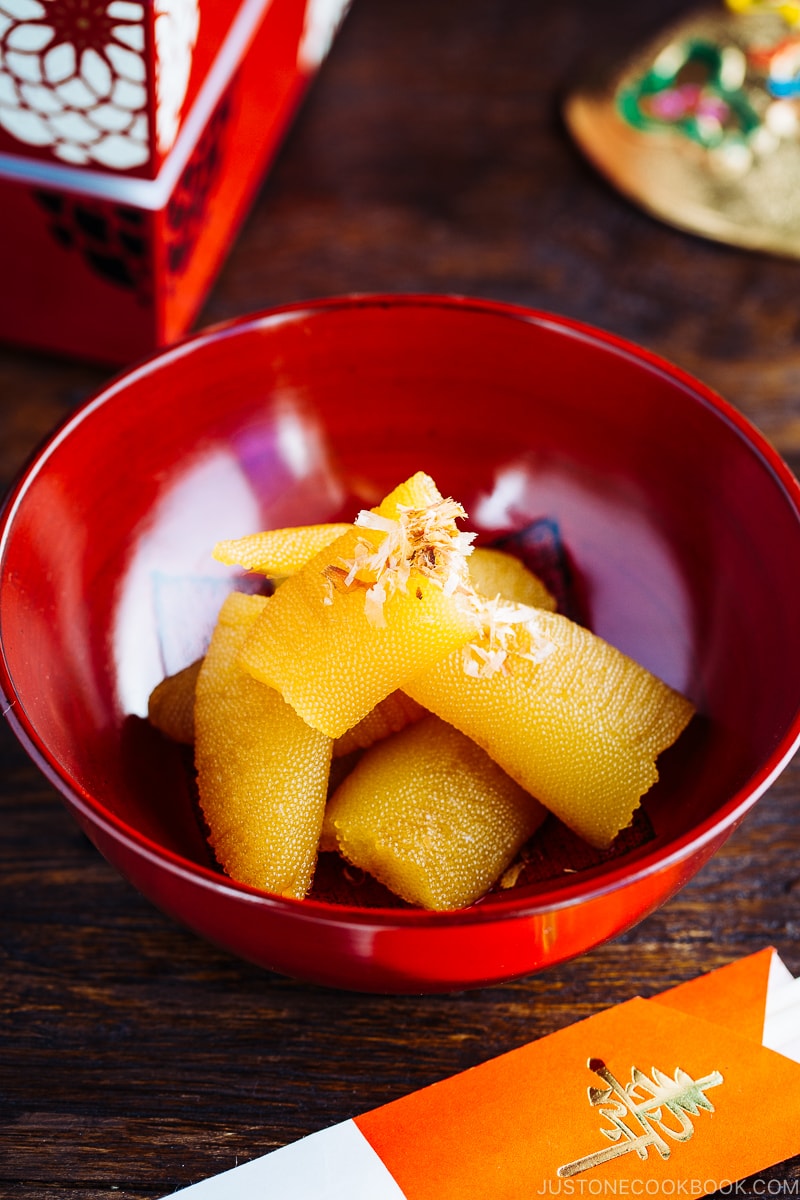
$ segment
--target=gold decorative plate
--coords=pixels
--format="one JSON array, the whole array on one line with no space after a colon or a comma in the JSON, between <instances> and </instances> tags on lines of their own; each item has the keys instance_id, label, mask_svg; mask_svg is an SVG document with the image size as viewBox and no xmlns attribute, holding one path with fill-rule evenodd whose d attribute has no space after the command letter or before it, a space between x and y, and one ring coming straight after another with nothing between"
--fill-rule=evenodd
<instances>
[{"instance_id":1,"label":"gold decorative plate","mask_svg":"<svg viewBox=\"0 0 800 1200\"><path fill-rule=\"evenodd\" d=\"M624 63L579 87L566 100L564 114L569 130L590 161L623 193L660 219L693 233L746 248L800 257L800 24L794 7L738 2L739 13L721 6L698 12L670 28Z\"/></svg>"}]
</instances>

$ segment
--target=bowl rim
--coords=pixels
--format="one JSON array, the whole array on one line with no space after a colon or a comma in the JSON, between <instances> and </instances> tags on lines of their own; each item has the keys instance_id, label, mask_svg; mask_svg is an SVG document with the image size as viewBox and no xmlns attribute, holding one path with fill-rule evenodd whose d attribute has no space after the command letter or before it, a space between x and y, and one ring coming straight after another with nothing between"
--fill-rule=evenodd
<instances>
[{"instance_id":1,"label":"bowl rim","mask_svg":"<svg viewBox=\"0 0 800 1200\"><path fill-rule=\"evenodd\" d=\"M728 835L782 771L800 746L800 691L793 719L766 761L720 808L691 830L638 852L635 864L614 866L614 860L573 884L549 879L502 898L447 912L387 907L369 908L311 898L299 900L275 895L233 880L160 845L111 812L77 783L45 745L25 711L7 660L4 632L0 623L0 684L4 716L29 757L75 812L87 833L95 828L136 855L197 886L318 924L387 930L393 927L456 927L533 917L596 899L670 869ZM204 328L118 372L63 419L31 454L0 508L0 580L17 510L52 454L97 408L114 402L130 383L173 363L209 343L234 338L266 326L347 309L427 308L498 317L530 324L600 347L678 385L731 428L775 478L800 525L800 483L770 442L740 411L696 377L650 350L616 334L570 317L509 302L452 294L422 293L352 293L284 304L230 318Z\"/></svg>"}]
</instances>

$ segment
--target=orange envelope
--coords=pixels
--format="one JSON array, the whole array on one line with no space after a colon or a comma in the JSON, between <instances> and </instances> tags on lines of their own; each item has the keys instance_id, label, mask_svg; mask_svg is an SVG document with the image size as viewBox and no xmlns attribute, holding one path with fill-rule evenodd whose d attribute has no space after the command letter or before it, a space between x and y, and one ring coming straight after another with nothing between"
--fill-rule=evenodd
<instances>
[{"instance_id":1,"label":"orange envelope","mask_svg":"<svg viewBox=\"0 0 800 1200\"><path fill-rule=\"evenodd\" d=\"M758 1042L763 1042L768 995L771 985L773 991L792 978L773 948L769 947L759 952L734 962L707 974L688 981L654 997L654 1001L713 1022Z\"/></svg>"},{"instance_id":2,"label":"orange envelope","mask_svg":"<svg viewBox=\"0 0 800 1200\"><path fill-rule=\"evenodd\" d=\"M407 1200L529 1200L539 1194L708 1194L800 1152L800 1064L761 1045L774 952L768 950L649 1000L635 999L355 1119L355 1123L392 1175Z\"/></svg>"},{"instance_id":3,"label":"orange envelope","mask_svg":"<svg viewBox=\"0 0 800 1200\"><path fill-rule=\"evenodd\" d=\"M800 1152L800 986L770 948L647 1000L639 997L351 1120L345 1121L182 1191L187 1200L345 1200L534 1200L536 1196L573 1195L696 1196L733 1188L736 1182Z\"/></svg>"}]
</instances>

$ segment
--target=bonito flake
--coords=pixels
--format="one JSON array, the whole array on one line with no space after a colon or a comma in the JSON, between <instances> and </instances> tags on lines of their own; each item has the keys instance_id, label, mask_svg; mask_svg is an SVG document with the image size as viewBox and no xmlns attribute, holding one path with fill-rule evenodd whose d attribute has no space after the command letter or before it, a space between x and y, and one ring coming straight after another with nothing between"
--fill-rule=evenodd
<instances>
[{"instance_id":1,"label":"bonito flake","mask_svg":"<svg viewBox=\"0 0 800 1200\"><path fill-rule=\"evenodd\" d=\"M464 515L460 505L443 498L430 477L420 472L390 493L378 508L359 515L359 523L318 554L280 586L256 624L242 652L240 663L257 679L277 689L306 722L333 738L342 735L394 690L476 636L477 624L467 566L471 537L460 531L455 522Z\"/></svg>"}]
</instances>

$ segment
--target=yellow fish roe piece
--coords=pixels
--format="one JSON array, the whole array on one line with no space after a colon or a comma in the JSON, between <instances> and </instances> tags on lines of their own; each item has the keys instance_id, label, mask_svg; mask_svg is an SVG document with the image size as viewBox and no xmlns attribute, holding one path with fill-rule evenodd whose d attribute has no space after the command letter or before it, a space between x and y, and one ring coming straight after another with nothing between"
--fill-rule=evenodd
<instances>
[{"instance_id":1,"label":"yellow fish roe piece","mask_svg":"<svg viewBox=\"0 0 800 1200\"><path fill-rule=\"evenodd\" d=\"M222 563L241 566L248 571L275 577L290 576L303 567L311 558L352 528L352 524L332 523L271 530L250 535L237 539L218 542L213 549L213 557Z\"/></svg>"},{"instance_id":2,"label":"yellow fish roe piece","mask_svg":"<svg viewBox=\"0 0 800 1200\"><path fill-rule=\"evenodd\" d=\"M475 547L468 559L468 570L473 587L483 596L492 598L499 594L506 599L552 611L556 609L556 601L541 580L520 560L507 552L489 547ZM402 691L395 691L378 704L374 710L334 742L333 756L338 757L358 749L368 748L375 742L401 730L407 725L422 718L427 711Z\"/></svg>"},{"instance_id":3,"label":"yellow fish roe piece","mask_svg":"<svg viewBox=\"0 0 800 1200\"><path fill-rule=\"evenodd\" d=\"M388 493L373 511L384 517L395 519L399 508L422 509L442 499L441 493L433 479L424 472L420 471L400 483Z\"/></svg>"},{"instance_id":4,"label":"yellow fish roe piece","mask_svg":"<svg viewBox=\"0 0 800 1200\"><path fill-rule=\"evenodd\" d=\"M177 742L190 745L194 742L194 714L196 683L203 660L198 660L185 668L161 681L150 695L148 703L148 719L159 730Z\"/></svg>"},{"instance_id":5,"label":"yellow fish roe piece","mask_svg":"<svg viewBox=\"0 0 800 1200\"><path fill-rule=\"evenodd\" d=\"M545 585L520 559L504 551L490 547L475 547L468 561L469 574L473 586L480 595L493 600L498 594L505 599L532 607L555 611L557 602Z\"/></svg>"},{"instance_id":6,"label":"yellow fish roe piece","mask_svg":"<svg viewBox=\"0 0 800 1200\"><path fill-rule=\"evenodd\" d=\"M658 778L655 757L675 741L695 712L690 702L615 648L561 615L518 607L510 616L518 620L530 614L529 621L505 626L505 658L499 663L490 661L494 651L488 633L477 645L481 657L470 659L473 647L454 653L404 686L409 695L479 743L504 770L586 841L605 848L629 822L642 796ZM489 662L484 675L479 665Z\"/></svg>"},{"instance_id":7,"label":"yellow fish roe piece","mask_svg":"<svg viewBox=\"0 0 800 1200\"><path fill-rule=\"evenodd\" d=\"M189 745L194 743L194 714L196 682L203 660L199 660L159 683L149 697L148 718L153 725L175 741ZM333 757L341 757L358 749L366 749L375 742L401 730L407 725L421 718L427 711L402 691L397 689L382 701L358 723L333 742Z\"/></svg>"},{"instance_id":8,"label":"yellow fish roe piece","mask_svg":"<svg viewBox=\"0 0 800 1200\"><path fill-rule=\"evenodd\" d=\"M341 736L412 675L427 668L475 635L477 621L469 603L465 535L459 533L454 522L463 510L451 501L443 501L432 481L421 473L392 492L378 509L359 518L382 523L381 528L353 527L280 586L254 627L242 651L241 663L255 678L277 689L307 723L334 738Z\"/></svg>"},{"instance_id":9,"label":"yellow fish roe piece","mask_svg":"<svg viewBox=\"0 0 800 1200\"><path fill-rule=\"evenodd\" d=\"M434 910L455 909L471 904L487 892L543 820L547 811L495 764L474 742L435 716L430 716L372 747L336 791L328 804L323 829L324 844L334 844L350 863L365 870L406 901Z\"/></svg>"},{"instance_id":10,"label":"yellow fish roe piece","mask_svg":"<svg viewBox=\"0 0 800 1200\"><path fill-rule=\"evenodd\" d=\"M271 601L263 597L233 593L225 601L197 682L195 710L195 755L201 806L210 831L210 841L220 864L234 880L285 896L301 898L308 892L313 875L325 803L332 747L331 739L306 725L276 691L256 681L237 663L241 647L253 625Z\"/></svg>"},{"instance_id":11,"label":"yellow fish roe piece","mask_svg":"<svg viewBox=\"0 0 800 1200\"><path fill-rule=\"evenodd\" d=\"M376 742L396 733L425 715L426 710L402 691L396 690L384 699L358 723L335 740L333 748L333 757L339 757L358 749L366 749Z\"/></svg>"}]
</instances>

